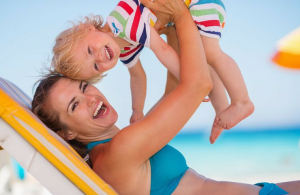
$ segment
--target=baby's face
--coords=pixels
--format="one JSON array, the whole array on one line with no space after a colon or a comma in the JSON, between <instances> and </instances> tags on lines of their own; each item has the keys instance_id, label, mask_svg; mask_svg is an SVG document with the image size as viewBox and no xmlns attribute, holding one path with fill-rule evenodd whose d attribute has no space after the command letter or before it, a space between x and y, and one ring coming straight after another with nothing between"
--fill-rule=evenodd
<instances>
[{"instance_id":1,"label":"baby's face","mask_svg":"<svg viewBox=\"0 0 300 195\"><path fill-rule=\"evenodd\" d=\"M79 74L80 79L88 79L95 76L99 75L111 69L115 66L118 61L120 53L120 48L114 39L109 34L102 32L98 30L93 27L91 27L85 36L80 40L76 46L75 50L75 54L72 60L79 62L83 62L83 70Z\"/></svg>"}]
</instances>

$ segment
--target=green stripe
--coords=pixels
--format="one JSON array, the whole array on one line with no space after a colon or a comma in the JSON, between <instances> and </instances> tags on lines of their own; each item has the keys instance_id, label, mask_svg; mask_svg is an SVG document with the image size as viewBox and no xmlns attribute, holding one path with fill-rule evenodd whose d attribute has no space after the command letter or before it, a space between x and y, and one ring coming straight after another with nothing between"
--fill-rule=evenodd
<instances>
[{"instance_id":1,"label":"green stripe","mask_svg":"<svg viewBox=\"0 0 300 195\"><path fill-rule=\"evenodd\" d=\"M112 11L110 14L110 16L112 16L116 18L122 25L124 28L124 25L126 22L124 18L123 18L121 14L116 11Z\"/></svg>"},{"instance_id":2,"label":"green stripe","mask_svg":"<svg viewBox=\"0 0 300 195\"><path fill-rule=\"evenodd\" d=\"M224 18L223 14L219 12L218 11L219 19L220 23L223 24Z\"/></svg>"},{"instance_id":3,"label":"green stripe","mask_svg":"<svg viewBox=\"0 0 300 195\"><path fill-rule=\"evenodd\" d=\"M215 9L205 9L203 10L190 10L191 15L194 16L198 17L199 16L212 15L216 15L216 13L219 17L219 20L221 24L223 23L224 19L224 18L223 14Z\"/></svg>"},{"instance_id":4,"label":"green stripe","mask_svg":"<svg viewBox=\"0 0 300 195\"><path fill-rule=\"evenodd\" d=\"M205 9L201 10L190 10L191 15L194 16L202 16L207 15L218 14L216 9Z\"/></svg>"},{"instance_id":5,"label":"green stripe","mask_svg":"<svg viewBox=\"0 0 300 195\"><path fill-rule=\"evenodd\" d=\"M117 19L119 23L123 26L123 30L119 35L120 38L122 38L126 37L125 32L126 27L128 20L129 19L125 20L122 15L118 12L116 11L112 11L110 14L110 16L112 16Z\"/></svg>"}]
</instances>

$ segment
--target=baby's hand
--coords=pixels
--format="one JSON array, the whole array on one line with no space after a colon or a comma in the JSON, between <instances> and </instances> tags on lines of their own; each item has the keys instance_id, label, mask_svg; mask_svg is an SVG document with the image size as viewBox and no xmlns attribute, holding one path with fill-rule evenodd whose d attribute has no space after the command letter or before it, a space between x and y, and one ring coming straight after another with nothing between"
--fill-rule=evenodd
<instances>
[{"instance_id":1,"label":"baby's hand","mask_svg":"<svg viewBox=\"0 0 300 195\"><path fill-rule=\"evenodd\" d=\"M130 119L130 124L132 124L144 117L144 115L142 111L134 110L133 111L132 115Z\"/></svg>"}]
</instances>

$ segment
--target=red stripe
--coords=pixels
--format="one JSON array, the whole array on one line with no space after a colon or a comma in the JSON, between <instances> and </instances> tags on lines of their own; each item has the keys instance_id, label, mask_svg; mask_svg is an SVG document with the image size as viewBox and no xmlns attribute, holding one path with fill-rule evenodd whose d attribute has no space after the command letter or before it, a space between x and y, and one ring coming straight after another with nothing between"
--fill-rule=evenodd
<instances>
[{"instance_id":1,"label":"red stripe","mask_svg":"<svg viewBox=\"0 0 300 195\"><path fill-rule=\"evenodd\" d=\"M118 6L122 7L129 15L133 12L133 10L126 2L122 1L121 0L118 4Z\"/></svg>"},{"instance_id":2,"label":"red stripe","mask_svg":"<svg viewBox=\"0 0 300 195\"><path fill-rule=\"evenodd\" d=\"M143 45L139 45L139 46L132 50L128 52L120 54L120 57L125 57L133 53L141 47Z\"/></svg>"},{"instance_id":3,"label":"red stripe","mask_svg":"<svg viewBox=\"0 0 300 195\"><path fill-rule=\"evenodd\" d=\"M128 47L124 47L123 50L130 50L132 48Z\"/></svg>"},{"instance_id":4,"label":"red stripe","mask_svg":"<svg viewBox=\"0 0 300 195\"><path fill-rule=\"evenodd\" d=\"M134 19L132 24L132 28L130 34L130 39L134 41L136 41L136 35L140 19L141 15L140 8L141 7L137 6Z\"/></svg>"},{"instance_id":5,"label":"red stripe","mask_svg":"<svg viewBox=\"0 0 300 195\"><path fill-rule=\"evenodd\" d=\"M199 22L195 21L196 24L198 24L202 25L206 27L215 26L219 26L220 28L220 21L218 20L207 20L209 21L205 21Z\"/></svg>"}]
</instances>

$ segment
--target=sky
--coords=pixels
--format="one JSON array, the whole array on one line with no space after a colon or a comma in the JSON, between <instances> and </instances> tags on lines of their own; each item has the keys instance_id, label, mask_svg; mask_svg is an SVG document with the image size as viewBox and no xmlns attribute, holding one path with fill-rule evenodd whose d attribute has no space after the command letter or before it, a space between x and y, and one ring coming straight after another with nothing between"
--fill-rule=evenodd
<instances>
[{"instance_id":1,"label":"sky","mask_svg":"<svg viewBox=\"0 0 300 195\"><path fill-rule=\"evenodd\" d=\"M271 57L276 51L276 43L288 33L300 26L300 0L294 0L285 1L277 0L249 1L224 0L227 13L226 23L220 42L221 48L236 61L244 77L251 99L255 106L255 112L249 117L233 128L239 130L244 129L255 130L267 128L272 129L296 127L300 127L300 70L292 70L280 67L271 62ZM0 77L9 80L15 84L31 97L33 96L33 86L38 77L41 69L50 65L55 37L63 30L71 26L67 21L75 21L89 14L98 14L106 17L119 1L115 0L104 1L88 0L41 1L33 0L27 1L15 0L0 0ZM117 124L120 128L129 125L129 119L131 115L131 98L128 69L120 62L111 70L102 82L97 85L120 115ZM149 110L163 94L166 80L166 70L156 58L152 51L147 48L142 53L141 60L147 75L147 97L144 112ZM186 125L183 131L193 131L198 130L209 131L215 116L214 111L210 103L203 103Z\"/></svg>"}]
</instances>

